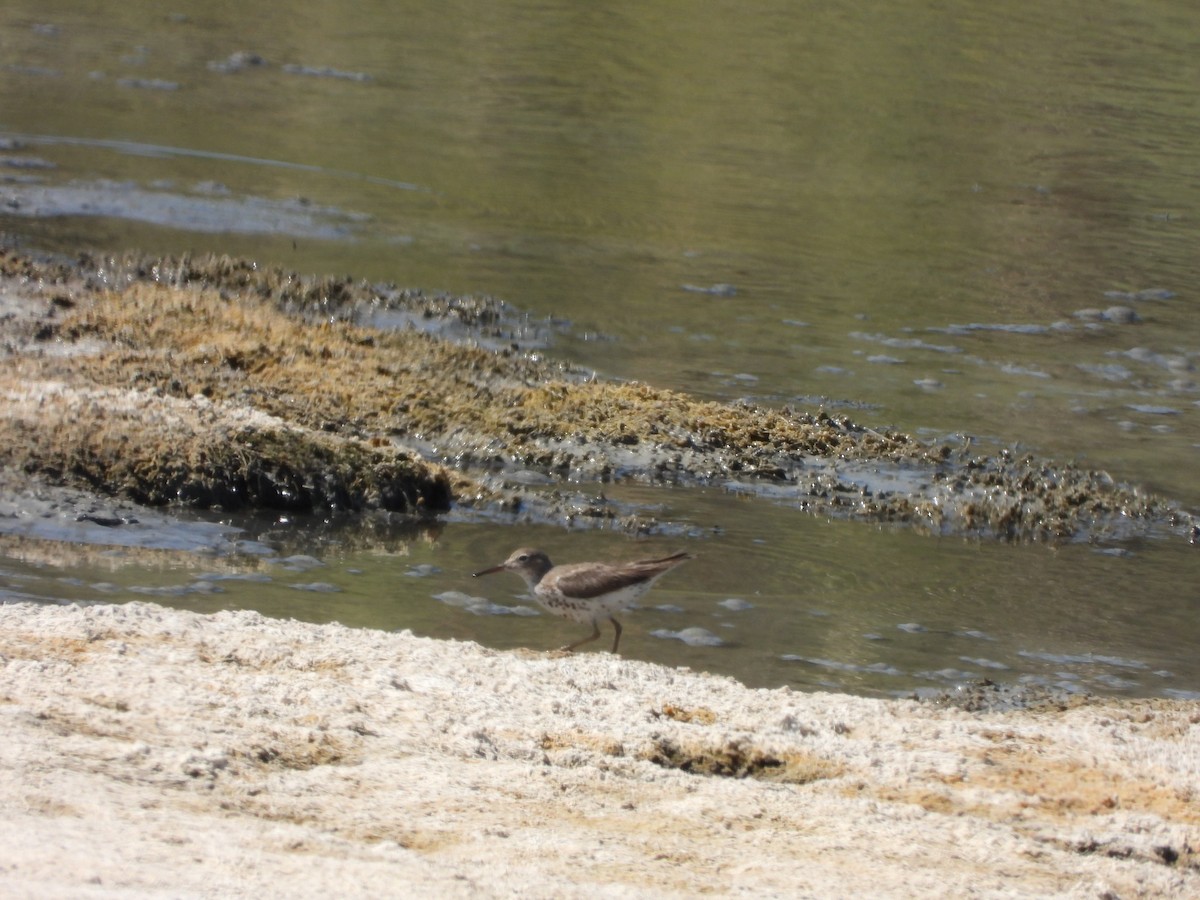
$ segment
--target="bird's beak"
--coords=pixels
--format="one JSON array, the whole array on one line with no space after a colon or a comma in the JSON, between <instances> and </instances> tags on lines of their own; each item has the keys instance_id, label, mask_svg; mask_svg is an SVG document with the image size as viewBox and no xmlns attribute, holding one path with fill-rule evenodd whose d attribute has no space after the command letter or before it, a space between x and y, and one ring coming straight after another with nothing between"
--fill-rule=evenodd
<instances>
[{"instance_id":1,"label":"bird's beak","mask_svg":"<svg viewBox=\"0 0 1200 900\"><path fill-rule=\"evenodd\" d=\"M502 571L505 569L504 564L500 564L475 573L474 572L472 577L478 577Z\"/></svg>"}]
</instances>

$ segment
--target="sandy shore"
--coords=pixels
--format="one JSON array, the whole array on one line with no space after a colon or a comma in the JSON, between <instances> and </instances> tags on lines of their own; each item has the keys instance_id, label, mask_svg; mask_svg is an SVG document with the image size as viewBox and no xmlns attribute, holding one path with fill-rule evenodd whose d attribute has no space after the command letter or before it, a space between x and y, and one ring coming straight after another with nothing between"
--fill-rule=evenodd
<instances>
[{"instance_id":1,"label":"sandy shore","mask_svg":"<svg viewBox=\"0 0 1200 900\"><path fill-rule=\"evenodd\" d=\"M7 897L604 896L1136 897L1200 896L1200 703L1105 701L1060 712L969 713L898 701L746 689L734 681L591 653L572 656L505 652L411 636L272 620L245 611L205 616L139 603L84 607L13 604L0 607L0 713L5 737L0 753L0 893Z\"/></svg>"}]
</instances>

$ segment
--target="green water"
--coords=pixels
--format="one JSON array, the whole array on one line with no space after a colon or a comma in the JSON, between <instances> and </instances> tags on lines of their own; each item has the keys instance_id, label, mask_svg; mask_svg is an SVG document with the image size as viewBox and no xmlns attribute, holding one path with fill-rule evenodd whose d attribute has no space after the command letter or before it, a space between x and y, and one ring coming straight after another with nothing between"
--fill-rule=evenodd
<instances>
[{"instance_id":1,"label":"green water","mask_svg":"<svg viewBox=\"0 0 1200 900\"><path fill-rule=\"evenodd\" d=\"M42 4L11 0L0 11L0 139L24 136L18 149L0 151L0 227L41 248L224 251L311 272L350 273L419 287L499 295L535 318L564 320L549 351L606 373L718 398L849 407L853 418L931 436L956 433L1095 466L1195 507L1200 501L1200 318L1196 314L1200 136L1200 12L1181 4L790 3L678 5L492 4L204 3ZM692 541L701 559L665 580L646 603L675 602L688 613L640 613L626 640L630 654L733 672L749 680L891 691L922 680L912 673L956 670L1055 679L1059 668L1101 690L1200 690L1195 660L1198 571L1194 547L1150 543L1121 558L1070 548L979 546L808 518L795 510L712 491L652 495L706 535L713 522L741 523ZM419 552L449 562L437 578L398 579L388 557L326 561L359 570L336 595L232 588L220 601L507 645L550 646L571 636L544 617L475 616L427 598L463 586L455 578L535 539L565 561L657 551L615 536L452 523ZM696 625L738 636L723 648L691 648L646 634ZM882 675L781 659L785 654L861 666L883 662L906 674ZM1095 678L1052 660L1094 655L1145 666L1099 665ZM335 219L341 238L295 224L296 208ZM710 621L718 593L754 601L754 609ZM1134 310L1135 325L1076 316L1117 305ZM94 202L90 210L45 200L80 184ZM259 53L268 64L223 72L235 52ZM1009 666L971 668L962 656ZM197 201L216 203L215 223ZM955 636L976 629L995 640Z\"/></svg>"},{"instance_id":2,"label":"green water","mask_svg":"<svg viewBox=\"0 0 1200 900\"><path fill-rule=\"evenodd\" d=\"M264 540L281 551L260 565L234 567L197 555L157 563L120 549L61 565L0 558L0 598L97 602L154 601L204 612L248 608L279 617L396 630L505 648L553 649L586 636L587 628L548 615L512 615L537 609L515 575L474 579L470 573L502 560L516 545L541 545L556 562L657 556L685 546L697 558L662 579L636 610L623 615L622 656L732 675L747 684L901 696L942 690L981 679L1118 695L1200 697L1200 618L1196 601L1179 588L1178 576L1193 566L1195 549L1181 542L1145 541L1114 555L1076 544L1055 550L923 537L909 530L821 520L768 504L734 499L719 491L670 492L663 514L720 524L686 539L656 538L634 541L620 534L524 525L451 524L436 534L384 529L367 542L355 531L326 533L320 541L290 540L286 529L270 529ZM625 500L662 501L661 491L636 486L611 492ZM669 635L700 628L720 644L692 647ZM612 638L608 625L594 649L605 650Z\"/></svg>"}]
</instances>

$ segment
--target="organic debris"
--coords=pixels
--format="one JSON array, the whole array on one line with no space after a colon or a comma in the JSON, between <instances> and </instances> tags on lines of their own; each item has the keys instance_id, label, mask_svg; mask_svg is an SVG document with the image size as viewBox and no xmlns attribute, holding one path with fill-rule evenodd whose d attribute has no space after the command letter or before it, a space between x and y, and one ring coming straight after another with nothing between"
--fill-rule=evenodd
<instances>
[{"instance_id":1,"label":"organic debris","mask_svg":"<svg viewBox=\"0 0 1200 900\"><path fill-rule=\"evenodd\" d=\"M902 432L867 428L843 416L706 401L640 384L608 382L525 354L515 342L487 350L479 341L506 332L508 311L498 300L438 297L345 279L315 279L226 258L42 261L0 250L0 289L27 312L3 319L8 361L0 385L7 407L0 463L152 503L180 502L198 506L439 512L456 505L492 504L505 511L542 502L548 516L575 523L582 514L503 480L509 470L532 470L556 480L710 484L770 497L812 512L915 525L936 534L961 533L1016 539L1095 539L1195 523L1163 500L1114 483L1106 474L1024 457L972 455L968 448L924 443ZM363 309L400 305L425 319L447 319L475 329L476 341L458 343L424 329L380 330L351 322ZM612 521L618 513L599 506L582 520Z\"/></svg>"}]
</instances>

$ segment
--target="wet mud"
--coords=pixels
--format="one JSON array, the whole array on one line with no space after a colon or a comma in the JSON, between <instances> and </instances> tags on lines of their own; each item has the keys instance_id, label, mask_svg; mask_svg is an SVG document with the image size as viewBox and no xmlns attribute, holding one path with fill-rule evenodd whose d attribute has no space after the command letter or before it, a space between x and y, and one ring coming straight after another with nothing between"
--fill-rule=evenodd
<instances>
[{"instance_id":1,"label":"wet mud","mask_svg":"<svg viewBox=\"0 0 1200 900\"><path fill-rule=\"evenodd\" d=\"M583 486L625 480L657 484L716 485L818 514L908 524L929 532L1022 540L1105 540L1168 531L1196 540L1196 521L1176 505L1095 471L1026 456L977 454L967 438L955 444L923 442L903 432L875 430L830 412L711 402L642 384L615 382L541 356L545 327L495 299L434 295L346 278L308 277L231 258L42 258L10 248L0 252L0 335L3 357L0 464L53 483L129 498L151 506L170 504L227 510L263 508L305 512L382 510L428 518L452 509L641 530L668 526L601 502L579 500ZM389 331L361 324L390 318L406 325Z\"/></svg>"}]
</instances>

